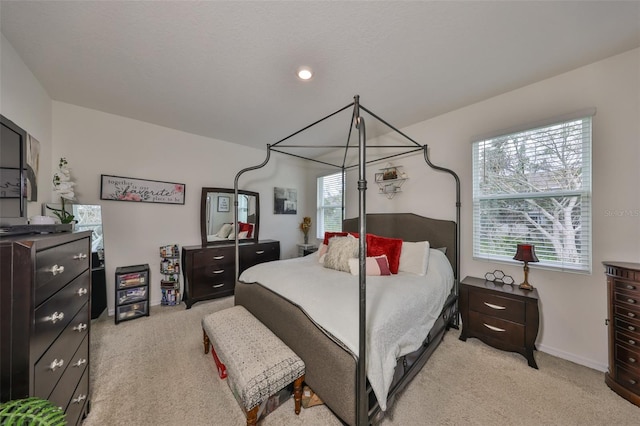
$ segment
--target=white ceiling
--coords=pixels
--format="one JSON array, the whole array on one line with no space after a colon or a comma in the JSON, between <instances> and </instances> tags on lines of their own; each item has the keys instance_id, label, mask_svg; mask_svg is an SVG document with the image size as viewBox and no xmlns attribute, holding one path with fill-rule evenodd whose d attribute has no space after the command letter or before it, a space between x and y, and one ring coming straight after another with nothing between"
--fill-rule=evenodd
<instances>
[{"instance_id":1,"label":"white ceiling","mask_svg":"<svg viewBox=\"0 0 640 426\"><path fill-rule=\"evenodd\" d=\"M459 2L249 1L150 1L2 1L0 5L0 30L53 99L230 142L263 148L351 102L358 93L364 106L399 128L523 86L636 47L640 46L640 1L493 2L485 1ZM309 82L298 81L294 73L301 64L312 67L316 76ZM348 129L348 121L341 126L344 135Z\"/></svg>"}]
</instances>

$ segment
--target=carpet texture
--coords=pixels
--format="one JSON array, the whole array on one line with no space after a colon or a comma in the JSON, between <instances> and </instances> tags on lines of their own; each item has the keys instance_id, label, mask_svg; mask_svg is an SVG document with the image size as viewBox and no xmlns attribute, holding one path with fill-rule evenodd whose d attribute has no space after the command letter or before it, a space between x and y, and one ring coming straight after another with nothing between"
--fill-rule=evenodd
<instances>
[{"instance_id":1,"label":"carpet texture","mask_svg":"<svg viewBox=\"0 0 640 426\"><path fill-rule=\"evenodd\" d=\"M381 424L392 425L640 425L640 409L617 395L605 385L603 373L539 352L535 354L540 370L529 368L525 359L519 355L496 350L475 339L462 342L458 340L459 331L452 329L426 365L399 397ZM138 425L244 425L246 421L226 382L219 379L212 357L203 353L201 319L207 314L233 305L233 296L222 299L198 303L186 311L184 305L173 307L152 307L150 316L116 324L105 314L93 322L91 338L91 410L83 426ZM324 406L314 406L295 416L292 398L264 419L261 425L298 425L338 426L342 423Z\"/></svg>"}]
</instances>

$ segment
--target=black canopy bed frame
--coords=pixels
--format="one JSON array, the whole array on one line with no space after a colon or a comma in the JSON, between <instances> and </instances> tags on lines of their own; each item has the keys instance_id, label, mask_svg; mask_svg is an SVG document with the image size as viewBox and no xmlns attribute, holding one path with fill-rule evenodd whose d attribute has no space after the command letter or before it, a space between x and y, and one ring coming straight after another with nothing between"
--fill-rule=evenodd
<instances>
[{"instance_id":1,"label":"black canopy bed frame","mask_svg":"<svg viewBox=\"0 0 640 426\"><path fill-rule=\"evenodd\" d=\"M454 277L453 287L441 313L419 350L401 357L398 362L387 400L388 410L396 396L419 371L442 340L445 332L451 327L458 328L459 319L457 302L460 264L460 181L455 171L432 164L428 156L428 146L420 144L361 105L357 94L353 102L271 145L267 145L267 156L261 164L240 170L234 179L234 213L236 228L238 221L238 183L242 174L267 166L272 151L341 169L344 177L348 169L358 167L359 214L357 218L343 220L343 231L359 232L359 356L355 355L342 344L320 328L302 309L258 283L250 284L238 282L235 291L235 303L243 305L276 334L304 360L306 365L306 381L341 420L352 425L366 425L378 422L384 414L368 384L366 373L365 315L366 311L366 232L383 236L400 238L406 241L429 241L432 248L447 247L447 257L452 266ZM390 214L366 214L366 193L367 189L366 170L367 164L422 151L426 164L432 169L450 174L455 180L456 194L456 221L432 219L408 213ZM353 109L346 145L322 146L283 145L287 140L349 108ZM365 121L361 109L410 142L410 145L374 145L371 147L404 149L398 153L368 160ZM345 148L342 165L338 165L286 151L290 148ZM358 149L358 164L346 166L348 149ZM236 278L239 272L237 229L236 230ZM354 127L358 133L358 144L350 144ZM344 196L342 210L344 215Z\"/></svg>"}]
</instances>

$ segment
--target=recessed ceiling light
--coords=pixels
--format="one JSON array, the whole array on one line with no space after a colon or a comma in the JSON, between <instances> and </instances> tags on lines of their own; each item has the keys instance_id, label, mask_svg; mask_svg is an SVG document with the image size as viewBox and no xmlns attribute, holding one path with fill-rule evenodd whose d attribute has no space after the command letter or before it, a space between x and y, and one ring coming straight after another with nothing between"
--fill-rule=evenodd
<instances>
[{"instance_id":1,"label":"recessed ceiling light","mask_svg":"<svg viewBox=\"0 0 640 426\"><path fill-rule=\"evenodd\" d=\"M300 69L299 67L297 74L298 78L299 78L304 81L310 80L312 78L313 74L310 68L308 67L301 67Z\"/></svg>"}]
</instances>

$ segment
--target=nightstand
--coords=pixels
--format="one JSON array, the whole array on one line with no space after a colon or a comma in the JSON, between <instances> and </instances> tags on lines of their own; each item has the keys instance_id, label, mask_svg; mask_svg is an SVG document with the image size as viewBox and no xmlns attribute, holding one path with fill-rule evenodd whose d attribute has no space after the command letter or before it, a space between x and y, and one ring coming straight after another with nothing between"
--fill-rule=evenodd
<instances>
[{"instance_id":1,"label":"nightstand","mask_svg":"<svg viewBox=\"0 0 640 426\"><path fill-rule=\"evenodd\" d=\"M318 250L317 246L313 244L297 244L298 252L298 257L302 257L314 252Z\"/></svg>"},{"instance_id":2,"label":"nightstand","mask_svg":"<svg viewBox=\"0 0 640 426\"><path fill-rule=\"evenodd\" d=\"M466 277L460 284L459 307L463 324L460 340L465 341L469 337L474 337L498 349L520 353L526 358L530 367L538 369L533 353L539 326L538 294L536 289L529 291L519 289L517 285L511 285L488 281L478 278Z\"/></svg>"}]
</instances>

